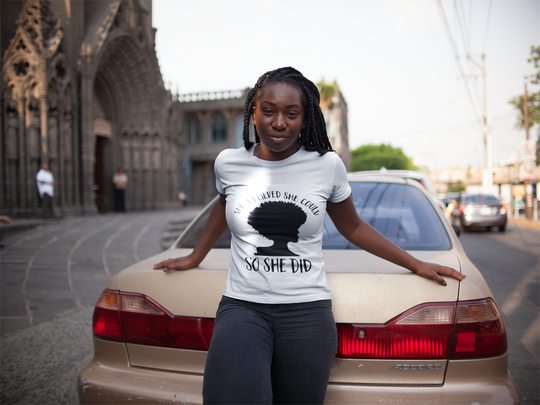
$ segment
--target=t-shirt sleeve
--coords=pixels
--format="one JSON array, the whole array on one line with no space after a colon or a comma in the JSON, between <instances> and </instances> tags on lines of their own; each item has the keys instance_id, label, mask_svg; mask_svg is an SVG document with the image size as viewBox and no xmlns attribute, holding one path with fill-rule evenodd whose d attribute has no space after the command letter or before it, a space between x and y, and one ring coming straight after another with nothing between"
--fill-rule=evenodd
<instances>
[{"instance_id":1,"label":"t-shirt sleeve","mask_svg":"<svg viewBox=\"0 0 540 405\"><path fill-rule=\"evenodd\" d=\"M332 192L330 196L329 201L333 203L337 203L343 201L349 197L351 193L351 188L348 182L347 177L347 172L345 167L342 161L337 154L335 154L335 159L334 178Z\"/></svg>"},{"instance_id":2,"label":"t-shirt sleeve","mask_svg":"<svg viewBox=\"0 0 540 405\"><path fill-rule=\"evenodd\" d=\"M216 187L217 191L221 194L225 194L225 186L224 186L222 174L223 174L223 168L226 150L223 150L217 157L214 164L214 171L216 179Z\"/></svg>"}]
</instances>

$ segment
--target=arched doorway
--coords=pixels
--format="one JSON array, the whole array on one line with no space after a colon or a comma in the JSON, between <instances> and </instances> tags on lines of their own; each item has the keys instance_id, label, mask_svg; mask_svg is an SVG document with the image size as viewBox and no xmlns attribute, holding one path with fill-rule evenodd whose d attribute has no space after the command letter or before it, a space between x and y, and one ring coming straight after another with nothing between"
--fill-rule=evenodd
<instances>
[{"instance_id":1,"label":"arched doorway","mask_svg":"<svg viewBox=\"0 0 540 405\"><path fill-rule=\"evenodd\" d=\"M173 152L161 146L163 126L158 109L159 89L155 87L156 80L155 73L141 46L136 39L128 35L119 35L105 45L97 65L93 88L93 133L95 150L94 161L94 193L96 206L100 212L114 210L114 193L112 178L117 168L122 166L128 177L128 185L126 191L126 209L156 209L159 197L152 179L166 182L160 174L159 157L152 158L152 150L169 154Z\"/></svg>"}]
</instances>

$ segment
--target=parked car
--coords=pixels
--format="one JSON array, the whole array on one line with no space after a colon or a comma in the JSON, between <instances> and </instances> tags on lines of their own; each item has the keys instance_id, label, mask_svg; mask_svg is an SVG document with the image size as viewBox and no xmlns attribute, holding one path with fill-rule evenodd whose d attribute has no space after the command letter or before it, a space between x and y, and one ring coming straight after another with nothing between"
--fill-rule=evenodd
<instances>
[{"instance_id":1,"label":"parked car","mask_svg":"<svg viewBox=\"0 0 540 405\"><path fill-rule=\"evenodd\" d=\"M389 170L383 167L379 170L365 171L354 172L354 176L390 176L397 177L414 180L422 185L428 192L433 199L437 206L443 211L445 211L445 206L443 202L438 198L437 193L433 184L427 175L419 171L407 170Z\"/></svg>"},{"instance_id":2,"label":"parked car","mask_svg":"<svg viewBox=\"0 0 540 405\"><path fill-rule=\"evenodd\" d=\"M508 349L505 325L492 293L479 271L467 257L455 233L426 190L418 182L390 176L382 177L350 174L353 201L361 217L397 244L420 259L453 267L467 276L462 282L447 276L447 286L443 287L353 246L339 234L329 218L325 220L323 244L326 273L333 290L332 302L339 342L326 397L327 404L420 403L455 404L510 404L519 402L508 368ZM78 395L81 404L138 403L178 403L201 404L203 373L215 315L223 291L230 258L230 232L226 232L199 267L186 271L165 272L153 270L153 263L190 253L210 215L211 203L190 225L170 249L127 268L112 278L98 300L93 317L94 358L78 375Z\"/></svg>"},{"instance_id":3,"label":"parked car","mask_svg":"<svg viewBox=\"0 0 540 405\"><path fill-rule=\"evenodd\" d=\"M489 230L492 227L498 227L499 232L505 232L507 221L507 206L503 204L495 196L488 194L461 194L458 200L458 204L453 210L451 214L452 218L452 223L459 225L464 230L468 230L477 227L485 227Z\"/></svg>"}]
</instances>

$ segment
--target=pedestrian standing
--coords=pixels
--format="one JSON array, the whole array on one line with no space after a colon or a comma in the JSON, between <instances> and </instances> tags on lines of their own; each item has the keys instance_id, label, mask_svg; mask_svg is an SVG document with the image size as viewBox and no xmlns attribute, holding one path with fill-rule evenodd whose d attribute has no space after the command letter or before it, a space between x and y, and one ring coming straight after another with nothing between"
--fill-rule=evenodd
<instances>
[{"instance_id":1,"label":"pedestrian standing","mask_svg":"<svg viewBox=\"0 0 540 405\"><path fill-rule=\"evenodd\" d=\"M52 173L49 169L48 163L42 163L41 168L36 175L36 181L39 194L41 199L42 207L42 214L43 218L47 219L51 218L55 218L54 207L54 186L57 184Z\"/></svg>"},{"instance_id":2,"label":"pedestrian standing","mask_svg":"<svg viewBox=\"0 0 540 405\"><path fill-rule=\"evenodd\" d=\"M182 206L185 207L187 204L188 199L187 195L183 189L178 193L178 197L180 201Z\"/></svg>"},{"instance_id":3,"label":"pedestrian standing","mask_svg":"<svg viewBox=\"0 0 540 405\"><path fill-rule=\"evenodd\" d=\"M322 232L325 213L329 215L340 232L350 241L365 250L406 268L418 275L446 285L440 274L448 275L460 280L465 278L454 269L420 261L392 243L359 217L354 206L344 164L330 145L322 112L319 106L320 96L316 86L295 69L288 67L265 73L247 95L244 113L244 148L223 150L215 161L216 185L220 194L201 236L190 255L161 262L153 267L165 271L189 269L199 265L228 226L231 231L231 259L224 293L217 312L203 379L203 400L205 404L320 404L324 402L329 376L337 346L337 331L331 307L331 289L325 275L322 251ZM302 262L309 271L256 271L254 264L271 260L282 262ZM248 137L252 117L255 130L255 144Z\"/></svg>"},{"instance_id":4,"label":"pedestrian standing","mask_svg":"<svg viewBox=\"0 0 540 405\"><path fill-rule=\"evenodd\" d=\"M1 223L10 224L12 221L12 219L8 216L0 215L0 221ZM4 247L4 246L1 242L2 240L1 229L0 227L0 249Z\"/></svg>"},{"instance_id":5,"label":"pedestrian standing","mask_svg":"<svg viewBox=\"0 0 540 405\"><path fill-rule=\"evenodd\" d=\"M115 193L115 211L120 212L126 212L125 205L125 190L128 182L128 178L124 171L122 167L119 167L117 171L113 177L113 181Z\"/></svg>"}]
</instances>

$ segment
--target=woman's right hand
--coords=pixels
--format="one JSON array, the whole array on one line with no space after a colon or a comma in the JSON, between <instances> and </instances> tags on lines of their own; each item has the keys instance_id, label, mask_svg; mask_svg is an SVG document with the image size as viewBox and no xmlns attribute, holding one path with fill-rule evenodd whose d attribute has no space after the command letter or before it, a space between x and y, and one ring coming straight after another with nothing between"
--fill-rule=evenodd
<instances>
[{"instance_id":1,"label":"woman's right hand","mask_svg":"<svg viewBox=\"0 0 540 405\"><path fill-rule=\"evenodd\" d=\"M190 269L198 265L188 256L184 256L176 258L165 260L161 262L154 265L154 270L162 270L165 272L169 272L172 270L185 270Z\"/></svg>"},{"instance_id":2,"label":"woman's right hand","mask_svg":"<svg viewBox=\"0 0 540 405\"><path fill-rule=\"evenodd\" d=\"M199 265L204 259L208 253L227 228L227 224L225 212L226 200L225 194L220 196L212 210L208 221L204 228L202 233L192 253L186 256L165 260L154 265L154 270L158 270L162 269L165 272L169 272L172 270L185 270L193 268Z\"/></svg>"}]
</instances>

